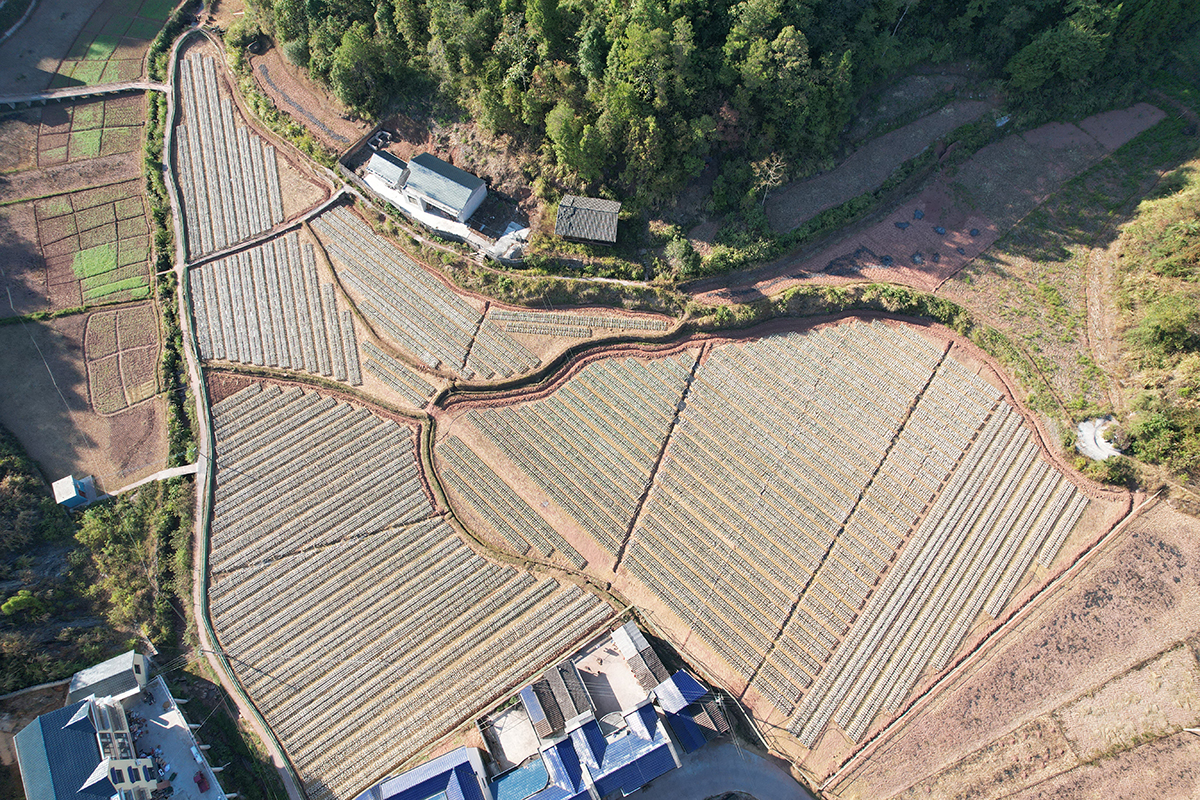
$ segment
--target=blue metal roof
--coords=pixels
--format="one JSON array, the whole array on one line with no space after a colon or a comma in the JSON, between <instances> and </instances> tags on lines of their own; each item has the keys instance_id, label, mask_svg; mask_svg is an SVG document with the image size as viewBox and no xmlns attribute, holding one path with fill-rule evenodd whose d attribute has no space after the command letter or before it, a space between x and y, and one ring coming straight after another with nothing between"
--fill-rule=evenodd
<instances>
[{"instance_id":1,"label":"blue metal roof","mask_svg":"<svg viewBox=\"0 0 1200 800\"><path fill-rule=\"evenodd\" d=\"M595 779L595 786L598 794L603 797L619 789L626 794L630 794L661 775L675 768L675 763L669 749L669 745L665 741L659 745L642 753L630 761Z\"/></svg>"},{"instance_id":2,"label":"blue metal roof","mask_svg":"<svg viewBox=\"0 0 1200 800\"><path fill-rule=\"evenodd\" d=\"M584 786L580 761L570 739L565 739L543 750L543 758L548 770L551 784L572 792L576 792Z\"/></svg>"},{"instance_id":3,"label":"blue metal roof","mask_svg":"<svg viewBox=\"0 0 1200 800\"><path fill-rule=\"evenodd\" d=\"M593 768L599 767L604 761L608 744L596 720L592 719L570 732L570 738L574 745L575 750L579 755L582 762Z\"/></svg>"},{"instance_id":4,"label":"blue metal roof","mask_svg":"<svg viewBox=\"0 0 1200 800\"><path fill-rule=\"evenodd\" d=\"M85 724L74 718L86 701L81 701L39 717L15 736L22 780L26 790L27 800L78 800L82 797L98 797L107 799L116 793L107 775L101 779L89 781L102 759L94 728L89 721Z\"/></svg>"},{"instance_id":5,"label":"blue metal roof","mask_svg":"<svg viewBox=\"0 0 1200 800\"><path fill-rule=\"evenodd\" d=\"M652 705L648 702L634 710L624 715L629 730L642 739L651 740L655 738L659 722L657 713Z\"/></svg>"},{"instance_id":6,"label":"blue metal roof","mask_svg":"<svg viewBox=\"0 0 1200 800\"><path fill-rule=\"evenodd\" d=\"M406 187L459 212L464 209L473 192L484 184L483 180L452 165L428 153L423 153L410 160L408 164L409 172Z\"/></svg>"},{"instance_id":7,"label":"blue metal roof","mask_svg":"<svg viewBox=\"0 0 1200 800\"><path fill-rule=\"evenodd\" d=\"M671 729L686 753L690 753L704 746L707 741L699 727L691 716L685 712L677 714L668 712L666 716Z\"/></svg>"},{"instance_id":8,"label":"blue metal roof","mask_svg":"<svg viewBox=\"0 0 1200 800\"><path fill-rule=\"evenodd\" d=\"M661 707L667 712L676 713L707 694L708 690L687 672L680 670L656 687L655 694Z\"/></svg>"},{"instance_id":9,"label":"blue metal roof","mask_svg":"<svg viewBox=\"0 0 1200 800\"><path fill-rule=\"evenodd\" d=\"M359 797L375 796L383 800L429 800L444 797L448 800L484 800L474 767L469 760L467 748L463 747L425 763L399 776L385 780L378 785L378 794L373 793L374 787Z\"/></svg>"}]
</instances>

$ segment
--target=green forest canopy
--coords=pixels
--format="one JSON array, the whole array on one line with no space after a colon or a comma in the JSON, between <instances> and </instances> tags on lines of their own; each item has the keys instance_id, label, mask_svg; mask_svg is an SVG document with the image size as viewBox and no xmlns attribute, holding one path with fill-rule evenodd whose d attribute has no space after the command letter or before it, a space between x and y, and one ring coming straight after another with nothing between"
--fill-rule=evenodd
<instances>
[{"instance_id":1,"label":"green forest canopy","mask_svg":"<svg viewBox=\"0 0 1200 800\"><path fill-rule=\"evenodd\" d=\"M396 97L435 80L444 98L460 104L489 131L513 135L542 154L544 166L567 185L604 189L629 199L660 203L702 170L707 158L735 152L744 164L775 154L785 159L793 176L812 172L832 154L858 97L873 83L917 63L970 58L1007 82L1015 99L1046 108L1102 103L1115 85L1128 86L1156 64L1199 13L1190 0L874 0L806 0L631 0L256 0L257 22L280 43L289 59L308 68L350 106L367 116L382 113Z\"/></svg>"}]
</instances>

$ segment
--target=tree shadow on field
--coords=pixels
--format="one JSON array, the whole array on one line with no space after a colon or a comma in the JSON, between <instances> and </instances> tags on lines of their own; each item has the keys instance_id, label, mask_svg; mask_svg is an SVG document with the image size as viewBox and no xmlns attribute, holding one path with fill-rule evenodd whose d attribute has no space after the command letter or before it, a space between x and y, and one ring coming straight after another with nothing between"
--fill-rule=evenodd
<instances>
[{"instance_id":1,"label":"tree shadow on field","mask_svg":"<svg viewBox=\"0 0 1200 800\"><path fill-rule=\"evenodd\" d=\"M28 203L0 209L0 318L29 314L49 309L45 264L37 238L33 207ZM0 175L0 197L4 196L7 179ZM19 224L13 225L15 219Z\"/></svg>"}]
</instances>

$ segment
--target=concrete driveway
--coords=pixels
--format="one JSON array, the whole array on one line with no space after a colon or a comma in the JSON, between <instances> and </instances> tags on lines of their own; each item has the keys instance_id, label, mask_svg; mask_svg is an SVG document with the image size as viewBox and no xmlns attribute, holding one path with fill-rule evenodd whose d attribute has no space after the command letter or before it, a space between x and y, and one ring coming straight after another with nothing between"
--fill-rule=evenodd
<instances>
[{"instance_id":1,"label":"concrete driveway","mask_svg":"<svg viewBox=\"0 0 1200 800\"><path fill-rule=\"evenodd\" d=\"M681 756L682 767L657 778L641 791L632 795L639 800L700 800L729 791L747 792L759 800L814 800L812 796L783 770L766 760L745 750L739 750L732 742L724 741L717 743L711 743L691 754Z\"/></svg>"}]
</instances>

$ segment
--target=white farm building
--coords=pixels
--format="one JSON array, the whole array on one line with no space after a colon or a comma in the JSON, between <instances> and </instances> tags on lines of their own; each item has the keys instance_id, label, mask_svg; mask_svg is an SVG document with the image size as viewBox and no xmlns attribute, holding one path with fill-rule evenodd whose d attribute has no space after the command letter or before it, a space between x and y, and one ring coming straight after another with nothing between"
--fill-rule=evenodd
<instances>
[{"instance_id":1,"label":"white farm building","mask_svg":"<svg viewBox=\"0 0 1200 800\"><path fill-rule=\"evenodd\" d=\"M423 212L439 213L456 222L465 222L476 211L488 194L483 180L428 153L422 153L406 163L384 151L374 152L366 165L366 171L382 180L391 189L399 193L404 202Z\"/></svg>"}]
</instances>

